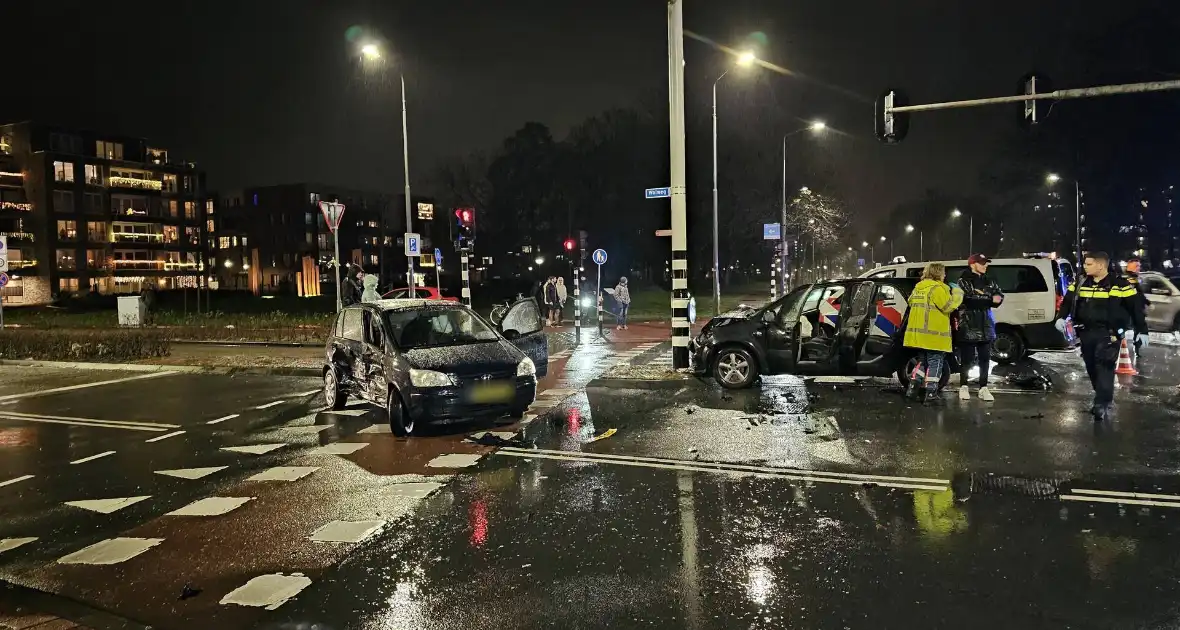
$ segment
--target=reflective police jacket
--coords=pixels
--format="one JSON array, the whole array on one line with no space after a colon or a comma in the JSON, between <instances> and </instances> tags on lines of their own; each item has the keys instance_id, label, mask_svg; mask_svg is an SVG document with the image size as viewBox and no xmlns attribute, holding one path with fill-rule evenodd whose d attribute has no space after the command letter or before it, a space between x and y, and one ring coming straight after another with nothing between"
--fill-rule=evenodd
<instances>
[{"instance_id":1,"label":"reflective police jacket","mask_svg":"<svg viewBox=\"0 0 1180 630\"><path fill-rule=\"evenodd\" d=\"M1137 289L1126 278L1110 273L1100 281L1087 277L1083 279L1080 286L1071 283L1068 288L1057 317L1067 316L1074 308L1075 299L1077 303L1073 321L1081 329L1103 329L1113 332L1121 330L1132 330L1142 334L1148 333L1143 312L1138 307L1139 298Z\"/></svg>"}]
</instances>

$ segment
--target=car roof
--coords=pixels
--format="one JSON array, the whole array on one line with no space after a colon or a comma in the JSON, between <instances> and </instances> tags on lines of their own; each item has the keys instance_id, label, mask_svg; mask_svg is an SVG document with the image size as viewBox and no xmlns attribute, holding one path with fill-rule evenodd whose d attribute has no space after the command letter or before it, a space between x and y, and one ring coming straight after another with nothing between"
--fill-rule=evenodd
<instances>
[{"instance_id":1,"label":"car roof","mask_svg":"<svg viewBox=\"0 0 1180 630\"><path fill-rule=\"evenodd\" d=\"M460 303L414 298L412 299L383 299L368 303L367 304L376 308L382 311L394 311L407 310L424 307L437 308L468 308Z\"/></svg>"}]
</instances>

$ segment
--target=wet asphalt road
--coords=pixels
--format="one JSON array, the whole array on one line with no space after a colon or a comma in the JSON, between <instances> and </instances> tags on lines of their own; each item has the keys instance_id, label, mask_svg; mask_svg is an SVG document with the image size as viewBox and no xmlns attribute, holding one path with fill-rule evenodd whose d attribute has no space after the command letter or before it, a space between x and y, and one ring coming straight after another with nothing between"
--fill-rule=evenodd
<instances>
[{"instance_id":1,"label":"wet asphalt road","mask_svg":"<svg viewBox=\"0 0 1180 630\"><path fill-rule=\"evenodd\" d=\"M778 376L744 392L723 392L708 382L673 391L584 389L619 353L585 346L549 379L535 414L520 425L464 427L406 441L382 432L380 414L358 406L340 413L316 413L315 379L170 375L6 401L0 390L0 482L32 473L35 477L0 487L0 540L38 536L38 540L0 554L0 575L162 628L944 628L1175 628L1178 546L1172 533L1180 504L1176 418L1180 360L1174 348L1153 347L1140 363L1143 375L1123 383L1114 422L1097 426L1088 416L1088 391L1076 356L1045 356L1016 368L1046 375L1053 386L1046 392L994 380L995 403L948 401L938 410L906 404L888 382L832 383ZM61 564L62 556L111 537L161 540L138 556L110 565ZM297 581L289 600L270 611L224 601L237 588L262 575ZM307 536L336 520L376 522L376 530L360 542L315 542ZM460 442L473 429L522 433L534 447L494 449ZM167 516L168 512L208 497L250 499L218 516ZM105 515L62 502L138 496L150 497ZM294 481L250 481L277 466L315 469ZM95 426L38 424L11 413L92 419ZM227 466L200 479L181 479L156 470ZM110 421L181 425L140 430L96 426ZM219 449L281 443L261 456ZM37 382L82 384L80 374L57 374ZM85 463L68 463L109 450L116 452ZM143 441L182 430L187 432L151 444ZM211 425L205 423L234 412L240 416Z\"/></svg>"}]
</instances>

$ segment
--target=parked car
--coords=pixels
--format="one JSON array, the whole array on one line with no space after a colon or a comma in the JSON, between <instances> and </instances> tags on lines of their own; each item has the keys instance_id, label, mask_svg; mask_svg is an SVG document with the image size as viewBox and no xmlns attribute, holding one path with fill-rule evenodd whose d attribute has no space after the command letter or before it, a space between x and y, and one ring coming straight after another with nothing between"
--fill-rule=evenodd
<instances>
[{"instance_id":1,"label":"parked car","mask_svg":"<svg viewBox=\"0 0 1180 630\"><path fill-rule=\"evenodd\" d=\"M1073 279L1066 271L1073 268L1048 257L994 259L986 272L999 286L1004 293L1004 302L993 310L997 337L992 346L991 358L998 363L1009 363L1041 351L1067 351L1076 347L1077 339L1070 322L1065 333L1058 332L1054 325L1054 317L1064 298L1065 290ZM919 278L927 262L901 262L878 267L863 273L860 277L873 279L898 277ZM948 283L956 281L967 268L967 260L941 261L946 267Z\"/></svg>"},{"instance_id":2,"label":"parked car","mask_svg":"<svg viewBox=\"0 0 1180 630\"><path fill-rule=\"evenodd\" d=\"M385 408L394 435L411 436L420 424L446 424L465 420L509 415L520 418L535 400L538 378L547 374L548 348L541 309L532 298L515 302L501 324L495 327L467 306L445 301L412 299L408 300L386 300L349 306L340 311L326 345L323 378L326 402L331 409L341 410L351 396Z\"/></svg>"},{"instance_id":3,"label":"parked car","mask_svg":"<svg viewBox=\"0 0 1180 630\"><path fill-rule=\"evenodd\" d=\"M1145 295L1148 302L1146 317L1149 330L1153 332L1180 332L1180 293L1175 282L1162 274L1157 272L1142 272L1139 276L1139 290Z\"/></svg>"},{"instance_id":4,"label":"parked car","mask_svg":"<svg viewBox=\"0 0 1180 630\"><path fill-rule=\"evenodd\" d=\"M453 302L459 302L459 298L443 296L436 287L422 286L420 287L415 287L415 296L410 296L408 288L404 288L394 289L382 295L383 299L412 299L437 300Z\"/></svg>"},{"instance_id":5,"label":"parked car","mask_svg":"<svg viewBox=\"0 0 1180 630\"><path fill-rule=\"evenodd\" d=\"M918 282L914 278L888 278L832 280L797 288L778 300L758 309L738 309L713 318L689 344L694 372L713 376L723 387L734 389L749 387L762 375L782 374L896 376L905 386L917 361L915 352L903 346L904 328L909 296ZM952 364L943 374L943 386L956 366Z\"/></svg>"}]
</instances>

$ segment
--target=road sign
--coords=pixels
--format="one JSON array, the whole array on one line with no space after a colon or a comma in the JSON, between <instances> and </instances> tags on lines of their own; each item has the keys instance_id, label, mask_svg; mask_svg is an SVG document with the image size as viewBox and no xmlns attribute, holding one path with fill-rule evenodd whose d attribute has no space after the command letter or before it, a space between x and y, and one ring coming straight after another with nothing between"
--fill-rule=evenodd
<instances>
[{"instance_id":1,"label":"road sign","mask_svg":"<svg viewBox=\"0 0 1180 630\"><path fill-rule=\"evenodd\" d=\"M781 240L781 224L777 223L763 224L763 236L764 240Z\"/></svg>"},{"instance_id":2,"label":"road sign","mask_svg":"<svg viewBox=\"0 0 1180 630\"><path fill-rule=\"evenodd\" d=\"M0 272L6 272L9 270L8 261L9 254L7 246L7 236L0 236Z\"/></svg>"},{"instance_id":3,"label":"road sign","mask_svg":"<svg viewBox=\"0 0 1180 630\"><path fill-rule=\"evenodd\" d=\"M10 278L7 273L0 273L0 288L5 287L9 282Z\"/></svg>"},{"instance_id":4,"label":"road sign","mask_svg":"<svg viewBox=\"0 0 1180 630\"><path fill-rule=\"evenodd\" d=\"M863 267L865 264L865 259L861 258L857 258L857 263L858 267Z\"/></svg>"},{"instance_id":5,"label":"road sign","mask_svg":"<svg viewBox=\"0 0 1180 630\"><path fill-rule=\"evenodd\" d=\"M441 266L443 262L443 256L440 248L434 248L434 260L436 265Z\"/></svg>"},{"instance_id":6,"label":"road sign","mask_svg":"<svg viewBox=\"0 0 1180 630\"><path fill-rule=\"evenodd\" d=\"M655 235L658 237L669 237L673 234L671 229L662 229L660 230L656 230Z\"/></svg>"},{"instance_id":7,"label":"road sign","mask_svg":"<svg viewBox=\"0 0 1180 630\"><path fill-rule=\"evenodd\" d=\"M419 256L421 247L421 238L419 234L415 233L404 233L405 254L407 257L412 256Z\"/></svg>"},{"instance_id":8,"label":"road sign","mask_svg":"<svg viewBox=\"0 0 1180 630\"><path fill-rule=\"evenodd\" d=\"M320 201L319 205L329 230L335 233L339 226L345 210L345 205L337 202Z\"/></svg>"},{"instance_id":9,"label":"road sign","mask_svg":"<svg viewBox=\"0 0 1180 630\"><path fill-rule=\"evenodd\" d=\"M593 262L599 265L602 265L606 263L608 258L607 253L604 249L597 249L592 253L592 258Z\"/></svg>"},{"instance_id":10,"label":"road sign","mask_svg":"<svg viewBox=\"0 0 1180 630\"><path fill-rule=\"evenodd\" d=\"M671 196L671 191L670 187L658 187L656 188L650 188L645 190L645 199L668 198Z\"/></svg>"}]
</instances>

